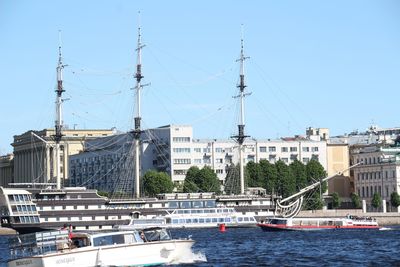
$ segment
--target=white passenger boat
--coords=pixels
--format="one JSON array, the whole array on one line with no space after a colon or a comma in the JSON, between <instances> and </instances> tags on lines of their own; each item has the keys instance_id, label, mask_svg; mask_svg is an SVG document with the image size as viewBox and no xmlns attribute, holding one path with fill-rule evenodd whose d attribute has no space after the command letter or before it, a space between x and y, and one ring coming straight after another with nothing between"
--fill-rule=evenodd
<instances>
[{"instance_id":1,"label":"white passenger boat","mask_svg":"<svg viewBox=\"0 0 400 267\"><path fill-rule=\"evenodd\" d=\"M8 262L9 267L25 266L26 267L58 266L62 267L67 266L81 267L102 266L147 266L181 262L192 255L191 248L195 241L189 239L172 239L168 231L162 228L145 229L141 232L135 230L129 231L122 231L90 233L70 233L66 230L62 230L49 232L43 232L17 236L10 239L10 252L11 258Z\"/></svg>"},{"instance_id":2,"label":"white passenger boat","mask_svg":"<svg viewBox=\"0 0 400 267\"><path fill-rule=\"evenodd\" d=\"M256 227L257 222L253 215L248 215L236 212L234 208L195 208L191 209L176 209L168 212L168 214L163 216L157 216L150 218L144 218L137 213L133 213L129 225L118 225L114 227L122 230L133 229L140 229L146 227L159 226L169 228L211 228L223 224L227 227Z\"/></svg>"}]
</instances>

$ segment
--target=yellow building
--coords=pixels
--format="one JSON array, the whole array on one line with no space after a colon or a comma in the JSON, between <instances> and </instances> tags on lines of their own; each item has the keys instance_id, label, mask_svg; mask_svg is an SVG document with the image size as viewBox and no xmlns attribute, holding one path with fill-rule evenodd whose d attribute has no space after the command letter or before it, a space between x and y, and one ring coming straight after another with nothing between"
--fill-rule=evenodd
<instances>
[{"instance_id":1,"label":"yellow building","mask_svg":"<svg viewBox=\"0 0 400 267\"><path fill-rule=\"evenodd\" d=\"M338 172L342 171L345 169L349 168L350 161L349 158L349 148L348 144L344 143L335 144L331 143L327 143L327 168L328 176L331 176ZM354 182L351 180L349 171L344 171L343 175L337 176L333 178L328 181L328 194L333 194L331 193L337 192L340 197L350 197L350 195L354 190Z\"/></svg>"},{"instance_id":2,"label":"yellow building","mask_svg":"<svg viewBox=\"0 0 400 267\"><path fill-rule=\"evenodd\" d=\"M45 129L40 131L29 131L19 135L15 135L12 145L14 148L14 183L55 183L55 168L56 164L54 147L55 145L54 139L55 129ZM79 153L83 150L85 140L116 134L114 129L108 130L63 130L63 137L60 143L60 154L61 160L60 169L62 184L68 184L64 182L68 177L68 156Z\"/></svg>"}]
</instances>

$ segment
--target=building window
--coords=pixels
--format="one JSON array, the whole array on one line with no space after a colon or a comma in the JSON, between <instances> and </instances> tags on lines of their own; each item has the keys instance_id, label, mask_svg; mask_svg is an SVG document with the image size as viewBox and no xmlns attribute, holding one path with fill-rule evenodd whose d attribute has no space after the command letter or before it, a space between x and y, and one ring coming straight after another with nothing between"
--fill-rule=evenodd
<instances>
[{"instance_id":1,"label":"building window","mask_svg":"<svg viewBox=\"0 0 400 267\"><path fill-rule=\"evenodd\" d=\"M201 164L202 163L202 159L194 159L194 163L197 164Z\"/></svg>"},{"instance_id":2,"label":"building window","mask_svg":"<svg viewBox=\"0 0 400 267\"><path fill-rule=\"evenodd\" d=\"M216 171L216 174L223 174L223 169L216 169L215 173Z\"/></svg>"},{"instance_id":3,"label":"building window","mask_svg":"<svg viewBox=\"0 0 400 267\"><path fill-rule=\"evenodd\" d=\"M288 158L281 158L282 161L286 163L288 163Z\"/></svg>"},{"instance_id":4,"label":"building window","mask_svg":"<svg viewBox=\"0 0 400 267\"><path fill-rule=\"evenodd\" d=\"M224 153L224 152L223 148L215 148L215 152L218 153Z\"/></svg>"},{"instance_id":5,"label":"building window","mask_svg":"<svg viewBox=\"0 0 400 267\"><path fill-rule=\"evenodd\" d=\"M267 152L267 148L265 146L261 146L263 147L260 147L260 152Z\"/></svg>"},{"instance_id":6,"label":"building window","mask_svg":"<svg viewBox=\"0 0 400 267\"><path fill-rule=\"evenodd\" d=\"M309 147L302 147L302 151L305 152L309 152Z\"/></svg>"},{"instance_id":7,"label":"building window","mask_svg":"<svg viewBox=\"0 0 400 267\"><path fill-rule=\"evenodd\" d=\"M302 161L305 165L306 164L311 160L307 157L306 157L302 159Z\"/></svg>"},{"instance_id":8,"label":"building window","mask_svg":"<svg viewBox=\"0 0 400 267\"><path fill-rule=\"evenodd\" d=\"M318 150L319 152L318 147L312 147L312 152L318 152Z\"/></svg>"},{"instance_id":9,"label":"building window","mask_svg":"<svg viewBox=\"0 0 400 267\"><path fill-rule=\"evenodd\" d=\"M194 152L199 153L201 153L201 148L194 148Z\"/></svg>"},{"instance_id":10,"label":"building window","mask_svg":"<svg viewBox=\"0 0 400 267\"><path fill-rule=\"evenodd\" d=\"M174 175L186 175L187 171L188 170L174 170Z\"/></svg>"},{"instance_id":11,"label":"building window","mask_svg":"<svg viewBox=\"0 0 400 267\"><path fill-rule=\"evenodd\" d=\"M173 142L182 143L190 142L190 137L173 137Z\"/></svg>"},{"instance_id":12,"label":"building window","mask_svg":"<svg viewBox=\"0 0 400 267\"><path fill-rule=\"evenodd\" d=\"M268 151L271 152L276 152L276 147L274 146L270 146L269 148L268 146Z\"/></svg>"},{"instance_id":13,"label":"building window","mask_svg":"<svg viewBox=\"0 0 400 267\"><path fill-rule=\"evenodd\" d=\"M223 159L221 158L217 158L216 161L216 163L223 163Z\"/></svg>"},{"instance_id":14,"label":"building window","mask_svg":"<svg viewBox=\"0 0 400 267\"><path fill-rule=\"evenodd\" d=\"M191 159L174 159L174 164L191 164Z\"/></svg>"},{"instance_id":15,"label":"building window","mask_svg":"<svg viewBox=\"0 0 400 267\"><path fill-rule=\"evenodd\" d=\"M269 155L269 162L271 163L275 163L276 161L276 155Z\"/></svg>"},{"instance_id":16,"label":"building window","mask_svg":"<svg viewBox=\"0 0 400 267\"><path fill-rule=\"evenodd\" d=\"M173 148L173 152L178 153L190 153L190 148Z\"/></svg>"},{"instance_id":17,"label":"building window","mask_svg":"<svg viewBox=\"0 0 400 267\"><path fill-rule=\"evenodd\" d=\"M288 147L281 147L281 152L288 152Z\"/></svg>"},{"instance_id":18,"label":"building window","mask_svg":"<svg viewBox=\"0 0 400 267\"><path fill-rule=\"evenodd\" d=\"M290 152L297 152L297 147L290 147Z\"/></svg>"}]
</instances>

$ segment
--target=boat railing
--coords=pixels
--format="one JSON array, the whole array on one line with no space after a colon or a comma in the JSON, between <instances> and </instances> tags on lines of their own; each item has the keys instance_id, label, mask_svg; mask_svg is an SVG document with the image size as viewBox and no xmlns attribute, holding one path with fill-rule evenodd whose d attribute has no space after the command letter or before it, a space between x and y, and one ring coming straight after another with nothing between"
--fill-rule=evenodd
<instances>
[{"instance_id":1,"label":"boat railing","mask_svg":"<svg viewBox=\"0 0 400 267\"><path fill-rule=\"evenodd\" d=\"M58 231L43 232L33 233L31 234L17 235L9 239L9 243L10 257L13 259L24 257L37 255L46 254L70 248L70 243L69 234L68 230L56 230Z\"/></svg>"}]
</instances>

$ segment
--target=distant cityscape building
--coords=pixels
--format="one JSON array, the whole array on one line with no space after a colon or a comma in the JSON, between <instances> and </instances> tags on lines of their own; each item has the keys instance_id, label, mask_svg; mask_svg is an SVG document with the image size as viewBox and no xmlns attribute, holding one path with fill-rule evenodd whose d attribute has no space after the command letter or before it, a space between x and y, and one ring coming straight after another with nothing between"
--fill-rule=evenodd
<instances>
[{"instance_id":1,"label":"distant cityscape building","mask_svg":"<svg viewBox=\"0 0 400 267\"><path fill-rule=\"evenodd\" d=\"M381 196L385 203L384 210L387 210L390 204L390 195L394 192L400 193L400 146L395 146L391 147L386 145L378 144L371 144L373 145L355 146L350 151L352 163L359 163L361 164L354 168L354 175L355 191L361 198L366 200L369 208L370 208L373 195L377 193Z\"/></svg>"},{"instance_id":2,"label":"distant cityscape building","mask_svg":"<svg viewBox=\"0 0 400 267\"><path fill-rule=\"evenodd\" d=\"M14 147L13 154L13 164L14 170L13 183L46 183L55 182L55 156L54 147L55 143L53 138L55 133L54 129L45 129L40 131L29 131L19 135L15 135L12 145ZM68 164L68 156L79 153L83 148L84 141L91 139L115 134L115 130L67 130L63 130L63 137L61 141L61 176L63 180L68 179Z\"/></svg>"},{"instance_id":3,"label":"distant cityscape building","mask_svg":"<svg viewBox=\"0 0 400 267\"><path fill-rule=\"evenodd\" d=\"M0 156L0 186L6 187L9 183L13 182L14 177L13 158L13 154L7 154L9 155Z\"/></svg>"},{"instance_id":4,"label":"distant cityscape building","mask_svg":"<svg viewBox=\"0 0 400 267\"><path fill-rule=\"evenodd\" d=\"M187 172L191 166L203 167L210 166L215 172L223 186L229 165L238 163L238 147L235 141L228 139L224 140L216 139L193 139L193 127L185 125L168 125L161 127L147 130L142 133L141 138L142 147L141 170L142 175L148 170L152 169L167 172L171 177L176 186L182 185ZM70 156L70 186L77 186L83 185L88 187L106 191L114 190L114 181L121 178L121 172L127 173L125 158L124 154L130 150L132 143L132 137L129 133L86 141L84 152ZM244 164L251 161L258 162L263 159L273 163L280 160L288 164L297 159L305 164L312 159L318 160L326 170L327 168L327 141L313 135L313 139L297 136L275 140L266 139L262 140L249 139L245 141ZM130 179L133 180L133 174L130 174Z\"/></svg>"}]
</instances>

